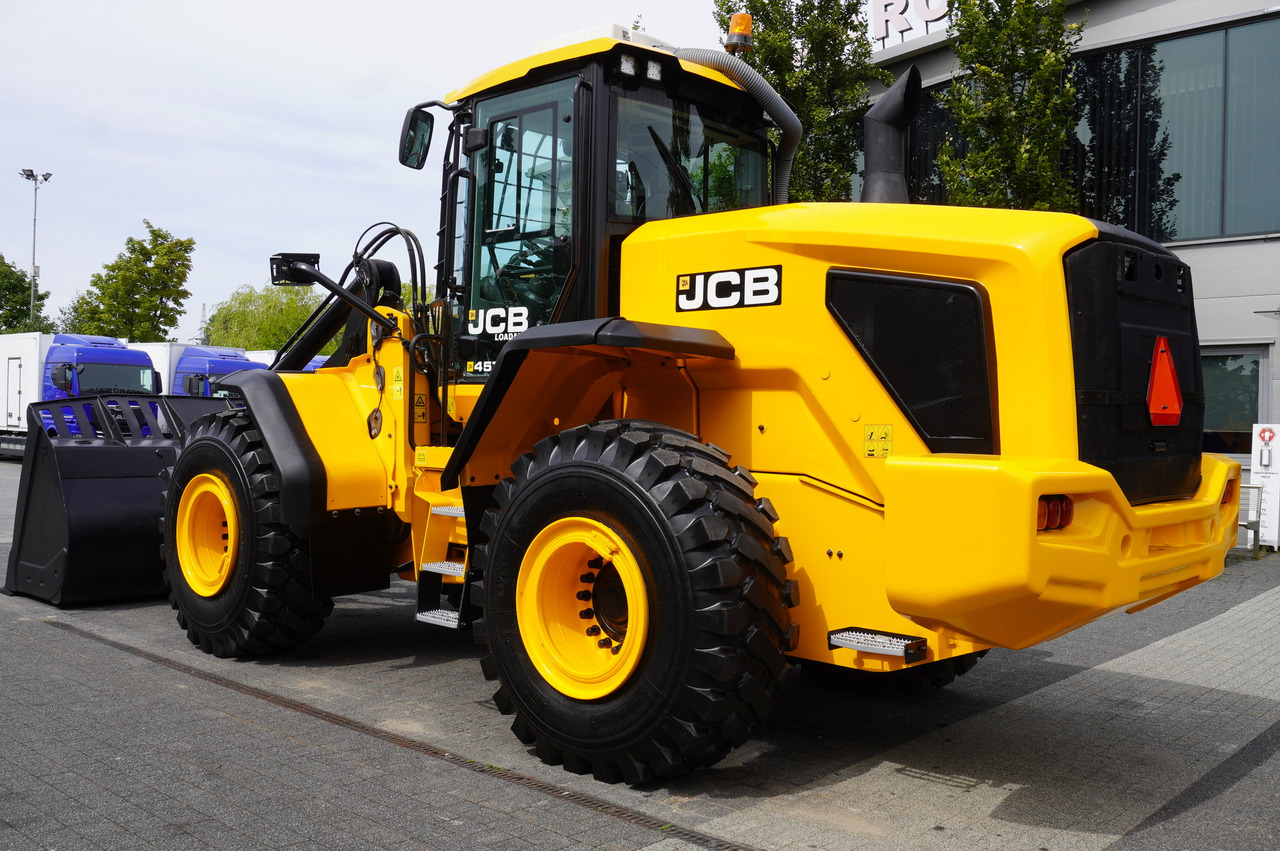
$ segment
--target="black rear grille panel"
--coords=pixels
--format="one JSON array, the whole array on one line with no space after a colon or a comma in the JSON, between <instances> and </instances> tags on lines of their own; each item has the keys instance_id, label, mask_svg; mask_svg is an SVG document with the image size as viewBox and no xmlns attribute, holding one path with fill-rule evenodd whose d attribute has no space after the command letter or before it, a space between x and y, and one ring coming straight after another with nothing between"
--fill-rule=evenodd
<instances>
[{"instance_id":1,"label":"black rear grille panel","mask_svg":"<svg viewBox=\"0 0 1280 851\"><path fill-rule=\"evenodd\" d=\"M1110 471L1132 504L1188 497L1199 487L1204 394L1190 270L1162 246L1118 228L1099 225L1100 237L1068 253L1064 263L1070 308L1080 459ZM1184 406L1177 426L1153 426L1146 399L1157 338L1168 338Z\"/></svg>"},{"instance_id":2,"label":"black rear grille panel","mask_svg":"<svg viewBox=\"0 0 1280 851\"><path fill-rule=\"evenodd\" d=\"M994 396L985 293L977 284L834 270L827 277L827 307L932 452L996 453L998 438L994 426Z\"/></svg>"}]
</instances>

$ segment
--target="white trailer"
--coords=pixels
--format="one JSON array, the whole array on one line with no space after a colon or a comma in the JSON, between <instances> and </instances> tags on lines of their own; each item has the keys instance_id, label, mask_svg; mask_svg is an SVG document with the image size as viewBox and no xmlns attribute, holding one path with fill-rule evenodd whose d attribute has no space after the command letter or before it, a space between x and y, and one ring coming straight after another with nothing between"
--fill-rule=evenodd
<instances>
[{"instance_id":1,"label":"white trailer","mask_svg":"<svg viewBox=\"0 0 1280 851\"><path fill-rule=\"evenodd\" d=\"M52 334L32 333L0 334L0 359L3 359L5 380L4 401L5 406L3 428L0 432L0 453L20 455L24 446L26 429L26 406L32 402L42 401L41 387L44 377L45 358L54 338Z\"/></svg>"}]
</instances>

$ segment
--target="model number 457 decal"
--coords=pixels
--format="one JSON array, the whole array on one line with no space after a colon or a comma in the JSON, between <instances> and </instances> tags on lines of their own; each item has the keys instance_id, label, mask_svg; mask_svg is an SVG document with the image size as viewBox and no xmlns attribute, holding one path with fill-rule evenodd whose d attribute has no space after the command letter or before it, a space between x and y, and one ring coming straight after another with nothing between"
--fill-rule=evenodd
<instances>
[{"instance_id":1,"label":"model number 457 decal","mask_svg":"<svg viewBox=\"0 0 1280 851\"><path fill-rule=\"evenodd\" d=\"M782 266L772 266L678 275L676 311L687 311L773 305L781 304Z\"/></svg>"}]
</instances>

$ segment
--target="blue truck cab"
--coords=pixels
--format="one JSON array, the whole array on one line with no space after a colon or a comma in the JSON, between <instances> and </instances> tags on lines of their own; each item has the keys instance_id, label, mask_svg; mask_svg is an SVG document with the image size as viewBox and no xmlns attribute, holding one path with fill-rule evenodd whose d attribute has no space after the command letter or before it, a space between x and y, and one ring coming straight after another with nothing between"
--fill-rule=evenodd
<instances>
[{"instance_id":1,"label":"blue truck cab","mask_svg":"<svg viewBox=\"0 0 1280 851\"><path fill-rule=\"evenodd\" d=\"M231 395L217 386L218 380L236 371L268 368L268 364L247 355L243 349L230 347L172 342L154 342L150 343L133 343L132 347L146 353L160 375L159 392L167 395L208 397Z\"/></svg>"},{"instance_id":2,"label":"blue truck cab","mask_svg":"<svg viewBox=\"0 0 1280 851\"><path fill-rule=\"evenodd\" d=\"M53 338L45 358L41 398L47 402L81 395L116 394L153 395L159 393L158 376L147 353L126 347L120 340L110 337L73 334L57 334Z\"/></svg>"},{"instance_id":3,"label":"blue truck cab","mask_svg":"<svg viewBox=\"0 0 1280 851\"><path fill-rule=\"evenodd\" d=\"M242 351L233 348L208 346L186 346L176 361L170 393L174 395L205 396L220 396L229 395L229 391L221 390L217 383L220 378L237 371L269 368L266 363L249 359Z\"/></svg>"}]
</instances>

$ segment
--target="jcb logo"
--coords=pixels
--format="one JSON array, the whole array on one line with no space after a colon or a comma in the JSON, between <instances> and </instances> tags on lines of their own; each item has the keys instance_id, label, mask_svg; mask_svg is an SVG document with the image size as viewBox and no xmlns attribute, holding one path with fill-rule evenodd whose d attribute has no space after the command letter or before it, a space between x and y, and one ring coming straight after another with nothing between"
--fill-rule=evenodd
<instances>
[{"instance_id":1,"label":"jcb logo","mask_svg":"<svg viewBox=\"0 0 1280 851\"><path fill-rule=\"evenodd\" d=\"M781 266L764 267L711 272L677 276L677 311L686 311L771 305L781 304Z\"/></svg>"},{"instance_id":2,"label":"jcb logo","mask_svg":"<svg viewBox=\"0 0 1280 851\"><path fill-rule=\"evenodd\" d=\"M493 308L485 310L469 310L468 332L472 334L486 333L494 336L494 339L503 340L509 339L528 329L528 307L515 306L508 308Z\"/></svg>"}]
</instances>

